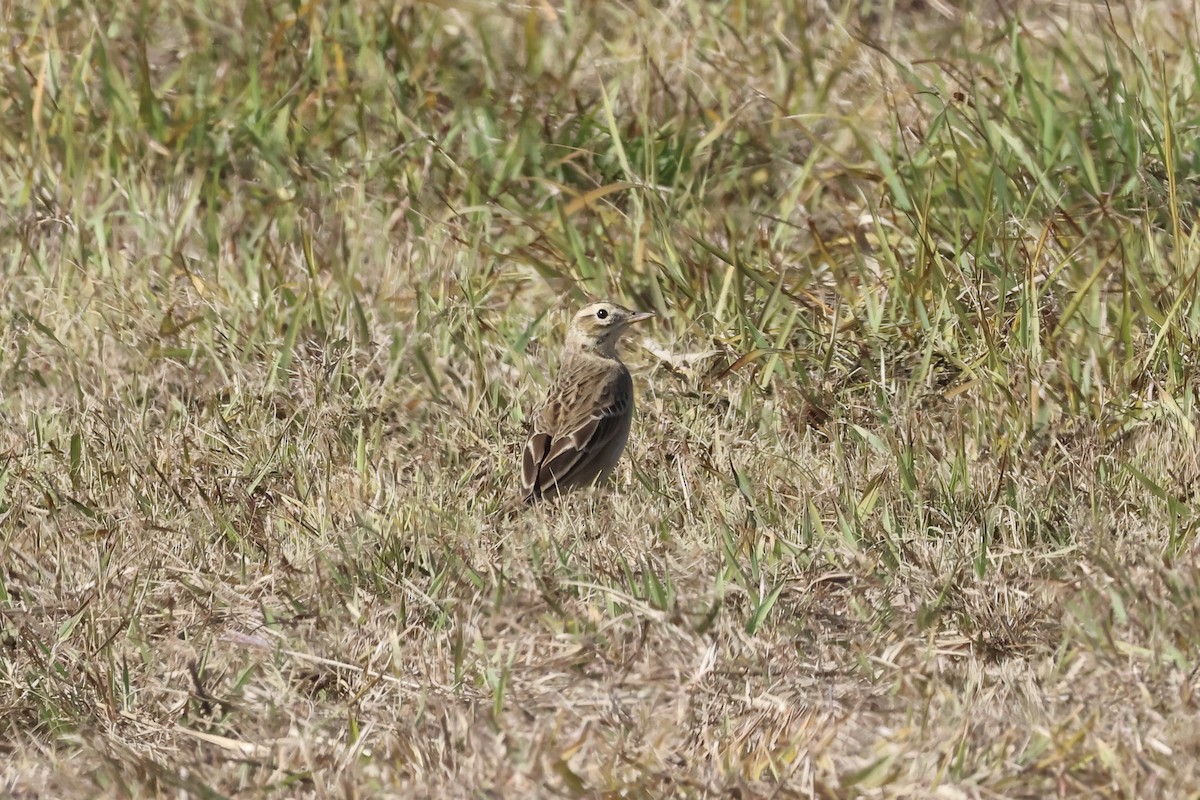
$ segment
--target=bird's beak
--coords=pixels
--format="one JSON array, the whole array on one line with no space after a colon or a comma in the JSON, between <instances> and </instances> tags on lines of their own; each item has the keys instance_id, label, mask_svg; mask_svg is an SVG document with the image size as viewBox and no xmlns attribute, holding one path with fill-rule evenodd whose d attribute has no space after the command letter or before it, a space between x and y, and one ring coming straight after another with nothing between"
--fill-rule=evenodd
<instances>
[{"instance_id":1,"label":"bird's beak","mask_svg":"<svg viewBox=\"0 0 1200 800\"><path fill-rule=\"evenodd\" d=\"M627 319L626 324L632 324L649 319L655 316L655 312L635 312Z\"/></svg>"}]
</instances>

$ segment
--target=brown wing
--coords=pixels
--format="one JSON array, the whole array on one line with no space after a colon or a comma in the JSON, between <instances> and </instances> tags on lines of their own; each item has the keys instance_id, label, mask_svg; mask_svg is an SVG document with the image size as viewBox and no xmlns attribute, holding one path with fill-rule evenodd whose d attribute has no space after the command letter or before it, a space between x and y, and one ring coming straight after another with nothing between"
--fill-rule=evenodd
<instances>
[{"instance_id":1,"label":"brown wing","mask_svg":"<svg viewBox=\"0 0 1200 800\"><path fill-rule=\"evenodd\" d=\"M560 401L549 403L539 411L523 455L523 495L527 503L547 493L577 485L596 476L591 469L596 458L602 455L622 428L631 411L632 399L632 381L627 371L621 368L601 389L598 395L589 402L579 402L580 398L570 397Z\"/></svg>"},{"instance_id":2,"label":"brown wing","mask_svg":"<svg viewBox=\"0 0 1200 800\"><path fill-rule=\"evenodd\" d=\"M522 495L527 502L533 498L537 489L539 471L547 456L551 442L551 436L546 433L533 432L530 436L524 450L523 457L523 483Z\"/></svg>"}]
</instances>

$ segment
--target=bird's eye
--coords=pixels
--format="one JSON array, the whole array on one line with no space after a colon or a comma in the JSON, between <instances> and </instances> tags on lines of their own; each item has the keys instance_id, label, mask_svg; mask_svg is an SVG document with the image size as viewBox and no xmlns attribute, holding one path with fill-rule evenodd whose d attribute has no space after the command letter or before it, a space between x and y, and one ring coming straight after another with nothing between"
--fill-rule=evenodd
<instances>
[{"instance_id":1,"label":"bird's eye","mask_svg":"<svg viewBox=\"0 0 1200 800\"><path fill-rule=\"evenodd\" d=\"M605 309L601 309L596 312L596 317L601 320L605 319L609 316L609 312Z\"/></svg>"}]
</instances>

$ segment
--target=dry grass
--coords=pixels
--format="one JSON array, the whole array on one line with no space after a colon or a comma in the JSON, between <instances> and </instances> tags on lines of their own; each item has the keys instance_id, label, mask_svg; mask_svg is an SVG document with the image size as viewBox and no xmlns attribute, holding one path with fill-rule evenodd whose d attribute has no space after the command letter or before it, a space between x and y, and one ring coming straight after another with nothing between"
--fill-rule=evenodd
<instances>
[{"instance_id":1,"label":"dry grass","mask_svg":"<svg viewBox=\"0 0 1200 800\"><path fill-rule=\"evenodd\" d=\"M0 195L5 313L0 331L0 795L18 797L1200 797L1200 602L1197 419L1200 20L1190 2L972 4L767 2L490 3L146 4L45 0L7 9L0 24ZM610 488L522 511L513 506L525 417L550 374L567 314L587 296L610 296L660 312L658 322L628 352L640 395L631 447Z\"/></svg>"}]
</instances>

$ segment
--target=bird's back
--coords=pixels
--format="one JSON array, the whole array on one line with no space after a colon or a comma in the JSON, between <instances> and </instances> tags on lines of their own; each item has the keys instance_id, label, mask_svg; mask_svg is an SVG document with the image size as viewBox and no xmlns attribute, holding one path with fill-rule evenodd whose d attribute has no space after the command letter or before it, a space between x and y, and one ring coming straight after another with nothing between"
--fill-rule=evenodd
<instances>
[{"instance_id":1,"label":"bird's back","mask_svg":"<svg viewBox=\"0 0 1200 800\"><path fill-rule=\"evenodd\" d=\"M567 355L544 403L534 415L530 437L523 458L523 491L527 500L572 487L588 485L606 477L618 461L627 442L633 411L633 387L630 373L620 360L578 350Z\"/></svg>"}]
</instances>

